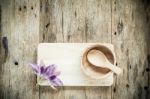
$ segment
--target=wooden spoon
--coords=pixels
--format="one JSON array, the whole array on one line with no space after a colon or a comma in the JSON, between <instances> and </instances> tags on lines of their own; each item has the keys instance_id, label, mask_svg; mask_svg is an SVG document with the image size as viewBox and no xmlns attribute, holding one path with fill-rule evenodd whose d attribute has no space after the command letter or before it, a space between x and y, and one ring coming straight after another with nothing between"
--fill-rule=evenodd
<instances>
[{"instance_id":1,"label":"wooden spoon","mask_svg":"<svg viewBox=\"0 0 150 99\"><path fill-rule=\"evenodd\" d=\"M87 57L88 61L95 66L99 67L108 68L109 69L118 75L123 71L118 67L110 63L107 58L101 51L97 50L92 50L88 52Z\"/></svg>"}]
</instances>

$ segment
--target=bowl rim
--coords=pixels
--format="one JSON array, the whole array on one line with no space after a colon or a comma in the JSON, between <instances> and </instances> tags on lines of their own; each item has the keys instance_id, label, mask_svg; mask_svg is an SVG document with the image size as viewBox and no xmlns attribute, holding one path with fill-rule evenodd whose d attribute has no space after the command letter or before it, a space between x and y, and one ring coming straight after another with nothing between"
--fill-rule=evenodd
<instances>
[{"instance_id":1,"label":"bowl rim","mask_svg":"<svg viewBox=\"0 0 150 99\"><path fill-rule=\"evenodd\" d=\"M83 60L84 60L85 53L86 55L87 56L86 52L87 53L92 50L93 50L97 47L99 46L102 47L106 48L110 53L111 51L111 53L113 57L113 64L117 63L116 62L115 54L112 49L111 50L108 46L101 44L95 44L93 45L88 46L90 47L85 48L85 49L82 54L81 63L81 68L84 73L88 76L95 79L102 79L107 77L113 73L111 70L109 71L105 74L101 76L96 76L96 77L94 76L99 74L98 73L97 71L97 73L93 71L88 68L88 69L84 67L86 66L83 66L88 64L85 64ZM102 50L101 52L103 53ZM106 69L108 68L103 68ZM95 74L93 75L90 74ZM97 48L96 50L98 50ZM88 63L90 63L89 61ZM100 66L99 68L101 68Z\"/></svg>"}]
</instances>

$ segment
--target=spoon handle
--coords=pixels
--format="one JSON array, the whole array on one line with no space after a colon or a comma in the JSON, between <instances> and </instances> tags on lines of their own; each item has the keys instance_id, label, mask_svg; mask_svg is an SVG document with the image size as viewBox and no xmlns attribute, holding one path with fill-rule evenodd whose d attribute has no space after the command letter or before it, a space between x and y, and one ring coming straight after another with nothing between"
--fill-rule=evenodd
<instances>
[{"instance_id":1,"label":"spoon handle","mask_svg":"<svg viewBox=\"0 0 150 99\"><path fill-rule=\"evenodd\" d=\"M118 75L122 73L122 69L110 63L111 64L107 64L107 68L108 68L116 74Z\"/></svg>"}]
</instances>

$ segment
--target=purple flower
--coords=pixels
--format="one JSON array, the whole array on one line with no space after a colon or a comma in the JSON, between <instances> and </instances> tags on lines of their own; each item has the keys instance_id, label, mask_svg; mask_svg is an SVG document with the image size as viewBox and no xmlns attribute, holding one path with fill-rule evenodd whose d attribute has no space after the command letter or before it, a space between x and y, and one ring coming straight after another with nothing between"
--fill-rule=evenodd
<instances>
[{"instance_id":1,"label":"purple flower","mask_svg":"<svg viewBox=\"0 0 150 99\"><path fill-rule=\"evenodd\" d=\"M40 65L30 63L29 65L33 68L32 69L35 73L36 74L39 76L43 77L49 81L50 85L53 89L57 89L54 87L58 86L62 86L63 84L61 80L57 77L60 73L60 72L56 70L56 66L57 65L53 64L46 66L45 65L39 66Z\"/></svg>"}]
</instances>

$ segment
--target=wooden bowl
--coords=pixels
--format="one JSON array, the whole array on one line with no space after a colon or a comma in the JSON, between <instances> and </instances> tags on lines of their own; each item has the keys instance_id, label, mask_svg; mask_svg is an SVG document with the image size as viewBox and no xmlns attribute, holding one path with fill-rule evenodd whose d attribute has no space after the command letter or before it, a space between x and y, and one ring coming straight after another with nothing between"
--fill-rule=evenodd
<instances>
[{"instance_id":1,"label":"wooden bowl","mask_svg":"<svg viewBox=\"0 0 150 99\"><path fill-rule=\"evenodd\" d=\"M87 57L88 53L92 50L98 50L102 52L107 58L110 63L115 64L115 58L113 53L109 48L104 45L96 44L98 45L94 45L89 47L84 51L81 61L81 67L84 73L90 77L96 79L101 79L106 77L111 74L112 70L111 72L108 68L99 67L94 65L95 64L90 63Z\"/></svg>"}]
</instances>

